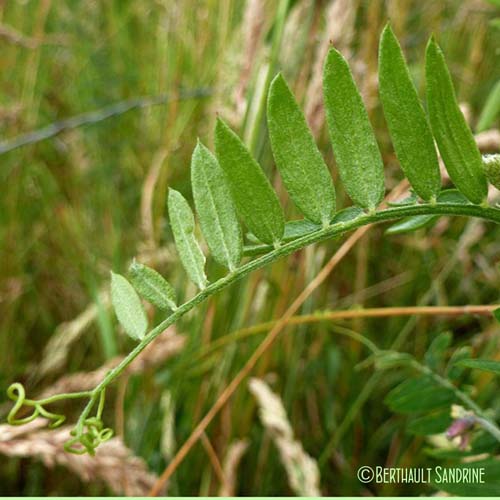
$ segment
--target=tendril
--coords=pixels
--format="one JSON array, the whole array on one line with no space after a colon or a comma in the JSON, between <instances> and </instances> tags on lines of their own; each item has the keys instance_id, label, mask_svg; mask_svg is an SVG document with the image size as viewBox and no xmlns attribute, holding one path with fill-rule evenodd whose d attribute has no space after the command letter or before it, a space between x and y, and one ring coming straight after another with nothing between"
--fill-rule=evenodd
<instances>
[{"instance_id":1,"label":"tendril","mask_svg":"<svg viewBox=\"0 0 500 500\"><path fill-rule=\"evenodd\" d=\"M102 419L101 419L105 401L105 392L103 389L99 394L99 401L96 416L86 418L73 429L70 434L74 436L63 445L66 452L76 454L81 454L88 453L93 456L97 447L102 443L112 438L113 434L113 430L109 428L105 428Z\"/></svg>"},{"instance_id":2,"label":"tendril","mask_svg":"<svg viewBox=\"0 0 500 500\"><path fill-rule=\"evenodd\" d=\"M20 383L12 383L7 390L7 397L15 402L7 417L7 422L11 425L22 425L33 421L39 416L43 417L49 421L48 427L53 429L61 426L66 419L65 415L52 412L46 409L44 405L67 399L72 399L91 396L91 393L70 393L47 398L39 401L26 398L26 392L24 386ZM95 449L102 443L109 440L113 435L113 429L105 428L102 419L105 401L105 391L103 390L98 393L99 401L97 411L95 416L84 418L70 433L71 437L64 445L64 451L75 454L95 454ZM24 417L18 417L19 412L24 408L33 408L32 413ZM97 399L97 395L92 395L91 400Z\"/></svg>"}]
</instances>

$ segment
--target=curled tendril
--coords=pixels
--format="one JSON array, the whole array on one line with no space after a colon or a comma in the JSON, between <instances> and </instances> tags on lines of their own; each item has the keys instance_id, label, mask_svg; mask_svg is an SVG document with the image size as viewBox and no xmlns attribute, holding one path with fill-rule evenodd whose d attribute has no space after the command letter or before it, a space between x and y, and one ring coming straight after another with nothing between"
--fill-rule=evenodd
<instances>
[{"instance_id":1,"label":"curled tendril","mask_svg":"<svg viewBox=\"0 0 500 500\"><path fill-rule=\"evenodd\" d=\"M7 395L13 402L14 400L14 405L7 416L7 420L10 425L21 425L26 424L34 420L38 417L40 413L39 408L35 407L31 415L23 418L16 418L17 415L20 409L27 404L25 390L22 384L18 383L13 383L8 387L7 391Z\"/></svg>"},{"instance_id":2,"label":"curled tendril","mask_svg":"<svg viewBox=\"0 0 500 500\"><path fill-rule=\"evenodd\" d=\"M33 400L27 399L24 387L19 383L12 383L7 390L7 395L14 403L14 405L7 416L7 420L10 425L21 425L26 424L34 420L39 416L42 416L50 421L49 426L51 428L57 428L64 422L66 417L63 415L53 413L45 409L41 403ZM23 407L29 407L33 408L33 412L29 415L21 418L17 418L17 415Z\"/></svg>"},{"instance_id":3,"label":"curled tendril","mask_svg":"<svg viewBox=\"0 0 500 500\"><path fill-rule=\"evenodd\" d=\"M44 407L42 403L43 402L27 399L25 390L22 384L18 383L12 383L7 390L7 396L15 403L7 416L7 420L10 425L21 425L26 424L34 420L40 416L46 418L49 422L48 427L52 429L59 427L63 424L66 419L64 415L51 412ZM20 418L16 417L23 407L29 407L34 409L31 414L25 417Z\"/></svg>"},{"instance_id":4,"label":"curled tendril","mask_svg":"<svg viewBox=\"0 0 500 500\"><path fill-rule=\"evenodd\" d=\"M85 431L79 432L76 428L70 433L73 437L64 444L64 450L69 453L78 454L83 454L88 453L91 455L95 455L95 449L102 443L109 440L113 435L113 430L109 428L104 428L102 420L96 417L88 417L84 422Z\"/></svg>"},{"instance_id":5,"label":"curled tendril","mask_svg":"<svg viewBox=\"0 0 500 500\"><path fill-rule=\"evenodd\" d=\"M104 427L102 416L105 400L105 391L103 390L98 394L99 400L96 416L84 418L83 414L75 429L71 431L71 438L63 445L66 452L77 454L83 454L88 453L91 455L95 455L95 449L102 443L109 440L113 435L112 429ZM15 403L7 416L7 420L10 425L22 425L33 421L40 416L46 418L49 422L48 427L53 429L61 426L66 419L65 415L54 413L46 409L43 405L55 402L55 398L49 398L38 401L26 398L26 392L24 386L20 383L13 383L7 388L7 397ZM57 396L57 400L84 397L89 397L92 393L84 392L79 393L70 393ZM32 413L24 417L18 417L19 412L26 407L33 408ZM91 397L91 406L95 397Z\"/></svg>"}]
</instances>

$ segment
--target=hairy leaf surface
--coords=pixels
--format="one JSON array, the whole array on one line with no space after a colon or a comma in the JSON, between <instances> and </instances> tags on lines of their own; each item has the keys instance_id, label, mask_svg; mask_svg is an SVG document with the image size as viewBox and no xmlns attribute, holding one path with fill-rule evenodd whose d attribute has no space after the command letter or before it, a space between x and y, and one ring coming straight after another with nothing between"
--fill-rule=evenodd
<instances>
[{"instance_id":1,"label":"hairy leaf surface","mask_svg":"<svg viewBox=\"0 0 500 500\"><path fill-rule=\"evenodd\" d=\"M323 82L326 116L334 153L342 181L348 194L357 205L367 209L375 209L382 199L384 194L384 178L383 165L379 149L365 108L350 71L348 64L339 52L332 48L328 54L324 68L324 78Z\"/></svg>"},{"instance_id":2,"label":"hairy leaf surface","mask_svg":"<svg viewBox=\"0 0 500 500\"><path fill-rule=\"evenodd\" d=\"M293 201L306 218L318 224L328 225L335 210L335 191L330 173L307 125L303 114L283 77L280 73L274 79L270 88L267 105L267 115L270 141L276 164L286 187Z\"/></svg>"},{"instance_id":3,"label":"hairy leaf surface","mask_svg":"<svg viewBox=\"0 0 500 500\"><path fill-rule=\"evenodd\" d=\"M134 288L125 277L119 274L111 272L111 297L113 306L118 320L128 335L135 340L141 340L144 336L147 330L148 324L146 315L141 301Z\"/></svg>"},{"instance_id":4,"label":"hairy leaf surface","mask_svg":"<svg viewBox=\"0 0 500 500\"><path fill-rule=\"evenodd\" d=\"M432 38L428 44L426 52L426 75L428 108L430 121L433 133L446 168L452 180L456 186L471 202L479 204L487 197L487 184L482 165L481 155L478 149L473 136L457 103L452 81L442 51Z\"/></svg>"},{"instance_id":5,"label":"hairy leaf surface","mask_svg":"<svg viewBox=\"0 0 500 500\"><path fill-rule=\"evenodd\" d=\"M237 211L245 224L262 242L269 244L276 244L281 241L284 231L284 215L276 194L259 166L239 137L219 118L216 125L215 136L216 153L221 167L225 173Z\"/></svg>"},{"instance_id":6,"label":"hairy leaf surface","mask_svg":"<svg viewBox=\"0 0 500 500\"><path fill-rule=\"evenodd\" d=\"M171 225L177 249L182 263L190 279L202 290L206 285L207 281L204 269L205 263L205 257L197 241L194 233L195 227L195 223L193 213L189 205L183 196L177 191L169 188L168 201L168 207Z\"/></svg>"},{"instance_id":7,"label":"hairy leaf surface","mask_svg":"<svg viewBox=\"0 0 500 500\"><path fill-rule=\"evenodd\" d=\"M171 285L155 270L134 260L129 269L130 279L134 287L141 296L148 301L161 309L170 309L175 310L177 306L176 303L176 296L175 291Z\"/></svg>"},{"instance_id":8,"label":"hairy leaf surface","mask_svg":"<svg viewBox=\"0 0 500 500\"><path fill-rule=\"evenodd\" d=\"M194 201L203 234L215 260L232 271L237 267L241 259L242 251L242 238L236 211L225 175L214 155L199 141L193 153L191 164L191 177Z\"/></svg>"},{"instance_id":9,"label":"hairy leaf surface","mask_svg":"<svg viewBox=\"0 0 500 500\"><path fill-rule=\"evenodd\" d=\"M441 183L438 160L431 131L424 111L407 67L400 45L388 24L383 32L380 43L379 56L379 89L384 112L397 157L406 176L417 194L426 201L436 198L441 188Z\"/></svg>"}]
</instances>

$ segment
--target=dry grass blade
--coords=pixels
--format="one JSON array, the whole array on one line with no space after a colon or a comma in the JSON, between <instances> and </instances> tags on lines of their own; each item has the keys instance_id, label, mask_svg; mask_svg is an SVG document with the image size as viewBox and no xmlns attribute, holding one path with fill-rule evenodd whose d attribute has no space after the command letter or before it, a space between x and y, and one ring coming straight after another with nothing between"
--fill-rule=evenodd
<instances>
[{"instance_id":1,"label":"dry grass blade","mask_svg":"<svg viewBox=\"0 0 500 500\"><path fill-rule=\"evenodd\" d=\"M223 463L223 471L225 479L225 483L221 485L219 492L219 496L228 497L235 496L237 485L237 473L241 460L249 445L248 440L239 440L232 443L229 447Z\"/></svg>"},{"instance_id":2,"label":"dry grass blade","mask_svg":"<svg viewBox=\"0 0 500 500\"><path fill-rule=\"evenodd\" d=\"M316 55L311 79L306 92L305 114L306 119L314 135L318 135L322 126L325 121L324 114L322 93L323 75L323 66L330 44L332 44L343 53L347 55L354 33L354 23L356 15L357 5L357 1L351 0L333 0L330 4L326 13L326 26L323 38L316 51Z\"/></svg>"},{"instance_id":3,"label":"dry grass blade","mask_svg":"<svg viewBox=\"0 0 500 500\"><path fill-rule=\"evenodd\" d=\"M259 407L259 414L263 425L269 432L280 454L281 460L287 472L290 487L298 496L321 496L319 484L320 478L318 464L304 450L301 443L295 439L292 428L289 422L281 400L261 379L253 378L249 380L249 389L257 400Z\"/></svg>"},{"instance_id":4,"label":"dry grass blade","mask_svg":"<svg viewBox=\"0 0 500 500\"><path fill-rule=\"evenodd\" d=\"M38 419L20 428L14 428L8 425L0 425L0 454L12 457L29 457L40 459L46 467L51 468L57 465L65 467L72 471L84 482L103 481L114 493L135 496L144 496L154 483L156 478L147 469L145 462L140 458L133 455L120 438L116 437L100 446L94 457L87 455L77 455L66 453L63 448L64 442L70 438L69 432L72 428L68 426L55 430L45 430L40 428L47 426L47 422L43 419Z\"/></svg>"}]
</instances>

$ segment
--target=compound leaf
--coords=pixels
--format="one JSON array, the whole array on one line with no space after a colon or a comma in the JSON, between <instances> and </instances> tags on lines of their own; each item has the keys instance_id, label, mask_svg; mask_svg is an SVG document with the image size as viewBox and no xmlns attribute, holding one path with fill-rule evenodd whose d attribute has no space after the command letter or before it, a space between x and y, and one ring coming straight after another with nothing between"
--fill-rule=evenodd
<instances>
[{"instance_id":1,"label":"compound leaf","mask_svg":"<svg viewBox=\"0 0 500 500\"><path fill-rule=\"evenodd\" d=\"M270 141L276 164L285 185L293 201L306 218L318 224L328 225L335 211L335 191L330 173L319 151L303 115L291 91L281 74L278 74L271 84L267 104L267 116Z\"/></svg>"},{"instance_id":2,"label":"compound leaf","mask_svg":"<svg viewBox=\"0 0 500 500\"><path fill-rule=\"evenodd\" d=\"M242 238L236 211L224 173L215 156L199 141L192 155L191 168L191 177L194 201L203 234L215 260L232 271L237 267L241 259L242 251Z\"/></svg>"},{"instance_id":3,"label":"compound leaf","mask_svg":"<svg viewBox=\"0 0 500 500\"><path fill-rule=\"evenodd\" d=\"M375 209L382 199L384 194L384 176L382 158L365 108L346 61L338 51L332 48L329 52L325 63L323 81L326 116L334 153L342 181L348 194L355 203L363 208L371 210Z\"/></svg>"}]
</instances>

